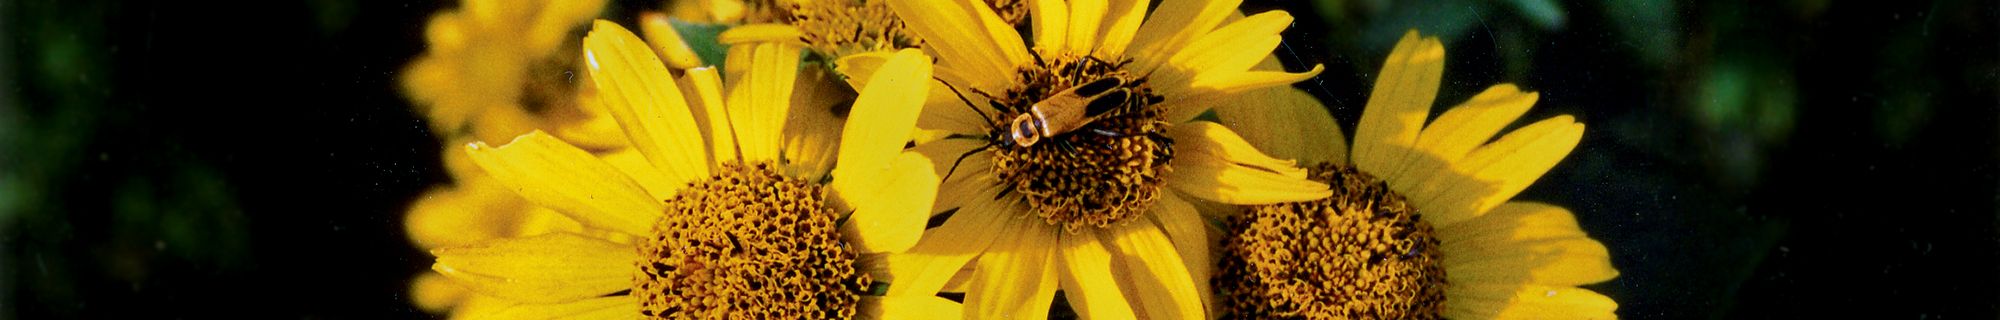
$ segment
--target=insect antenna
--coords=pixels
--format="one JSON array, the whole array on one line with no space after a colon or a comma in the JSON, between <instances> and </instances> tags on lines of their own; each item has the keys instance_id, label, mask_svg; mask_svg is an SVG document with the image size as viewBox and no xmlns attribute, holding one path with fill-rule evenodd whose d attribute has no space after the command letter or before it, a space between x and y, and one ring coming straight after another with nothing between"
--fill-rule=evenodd
<instances>
[{"instance_id":1,"label":"insect antenna","mask_svg":"<svg viewBox=\"0 0 2000 320\"><path fill-rule=\"evenodd\" d=\"M966 106L977 114L991 126L998 126L999 122L996 122L984 112L977 109L977 107L957 89L952 85L940 78L933 77L934 80L944 85L954 93ZM987 96L989 100L993 97ZM975 90L976 94L980 92Z\"/></svg>"}]
</instances>

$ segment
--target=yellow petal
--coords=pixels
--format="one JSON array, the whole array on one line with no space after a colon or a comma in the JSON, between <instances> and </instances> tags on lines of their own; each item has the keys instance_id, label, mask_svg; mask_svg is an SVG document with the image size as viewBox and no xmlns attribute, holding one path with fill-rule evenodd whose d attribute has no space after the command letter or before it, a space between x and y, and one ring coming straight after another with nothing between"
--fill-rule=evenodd
<instances>
[{"instance_id":1,"label":"yellow petal","mask_svg":"<svg viewBox=\"0 0 2000 320\"><path fill-rule=\"evenodd\" d=\"M1122 57L1126 55L1126 51L1142 24L1150 1L1140 0L1111 0L1103 23L1097 31L1099 40L1093 52L1097 57Z\"/></svg>"},{"instance_id":2,"label":"yellow petal","mask_svg":"<svg viewBox=\"0 0 2000 320\"><path fill-rule=\"evenodd\" d=\"M991 112L989 100L962 86L956 87L957 92L951 91L955 88L942 83L932 86L917 123L918 128L928 130L938 130L950 133L971 136L985 136L994 125L990 118L998 115ZM940 68L935 70L940 77L948 70Z\"/></svg>"},{"instance_id":3,"label":"yellow petal","mask_svg":"<svg viewBox=\"0 0 2000 320\"><path fill-rule=\"evenodd\" d=\"M861 296L859 319L897 320L904 319L962 319L962 307L960 303L932 295L912 296Z\"/></svg>"},{"instance_id":4,"label":"yellow petal","mask_svg":"<svg viewBox=\"0 0 2000 320\"><path fill-rule=\"evenodd\" d=\"M504 236L530 205L510 191L496 185L492 179L483 177L461 178L460 186L434 189L426 192L413 203L404 217L404 229L414 244L422 248L462 245Z\"/></svg>"},{"instance_id":5,"label":"yellow petal","mask_svg":"<svg viewBox=\"0 0 2000 320\"><path fill-rule=\"evenodd\" d=\"M852 199L860 199L853 203L855 210L841 228L844 239L864 253L883 252L902 252L915 245L924 231L932 210L932 202L938 190L938 179L929 159L917 153L911 152L898 157L890 169L869 174L880 176L856 177L840 177L836 179L878 179L883 181L872 185L880 185L881 189L847 192L835 191Z\"/></svg>"},{"instance_id":6,"label":"yellow petal","mask_svg":"<svg viewBox=\"0 0 2000 320\"><path fill-rule=\"evenodd\" d=\"M1329 197L1331 193L1326 185L1301 178L1291 177L1233 164L1183 163L1175 165L1167 184L1184 193L1200 198L1224 203L1244 205L1307 201Z\"/></svg>"},{"instance_id":7,"label":"yellow petal","mask_svg":"<svg viewBox=\"0 0 2000 320\"><path fill-rule=\"evenodd\" d=\"M523 214L518 224L513 230L513 237L533 236L558 232L571 232L609 239L615 239L621 237L633 237L622 233L608 232L598 229L588 229L580 223L554 210L538 207L533 207Z\"/></svg>"},{"instance_id":8,"label":"yellow petal","mask_svg":"<svg viewBox=\"0 0 2000 320\"><path fill-rule=\"evenodd\" d=\"M1168 174L1167 183L1189 195L1231 204L1259 204L1314 200L1331 195L1326 185L1308 180L1304 170L1293 167L1290 160L1277 160L1261 154L1227 129L1210 122L1193 122L1173 128L1168 134L1178 142L1177 151L1186 150Z\"/></svg>"},{"instance_id":9,"label":"yellow petal","mask_svg":"<svg viewBox=\"0 0 2000 320\"><path fill-rule=\"evenodd\" d=\"M1019 231L1020 225L1015 218L1022 208L1017 205L993 201L1000 189L996 186L990 186L976 193L979 200L968 203L938 227L928 230L915 246L903 254L891 255L883 262L889 272L875 276L878 280L891 282L888 295L935 294L964 266L975 257L987 250L1000 235Z\"/></svg>"},{"instance_id":10,"label":"yellow petal","mask_svg":"<svg viewBox=\"0 0 2000 320\"><path fill-rule=\"evenodd\" d=\"M1162 196L1149 215L1153 221L1174 245L1189 274L1195 275L1196 279L1205 279L1211 274L1216 263L1213 244L1219 243L1220 239L1215 227L1191 204L1178 195L1170 193ZM1208 310L1218 310L1209 282L1197 280L1195 284L1197 293Z\"/></svg>"},{"instance_id":11,"label":"yellow petal","mask_svg":"<svg viewBox=\"0 0 2000 320\"><path fill-rule=\"evenodd\" d=\"M683 178L682 182L709 176L708 157L698 128L680 91L658 57L635 35L614 23L599 20L585 40L586 60L603 102L638 149L658 168L673 178Z\"/></svg>"},{"instance_id":12,"label":"yellow petal","mask_svg":"<svg viewBox=\"0 0 2000 320\"><path fill-rule=\"evenodd\" d=\"M787 24L763 23L749 24L732 27L717 36L717 41L722 45L736 45L753 42L782 42L796 44L801 43L803 32L797 28Z\"/></svg>"},{"instance_id":13,"label":"yellow petal","mask_svg":"<svg viewBox=\"0 0 2000 320\"><path fill-rule=\"evenodd\" d=\"M1113 260L1122 261L1123 271L1117 273L1128 280L1131 291L1146 293L1134 297L1142 318L1155 319L1206 319L1203 302L1196 284L1197 279L1208 280L1209 274L1192 274L1179 255L1175 246L1160 229L1149 223L1128 223L1110 227L1110 232L1102 234L1104 240L1115 248Z\"/></svg>"},{"instance_id":14,"label":"yellow petal","mask_svg":"<svg viewBox=\"0 0 2000 320\"><path fill-rule=\"evenodd\" d=\"M654 12L648 12L641 17L641 30L649 44L656 50L668 67L676 69L689 69L706 65L673 26L669 17L665 14Z\"/></svg>"},{"instance_id":15,"label":"yellow petal","mask_svg":"<svg viewBox=\"0 0 2000 320\"><path fill-rule=\"evenodd\" d=\"M1434 200L1414 202L1420 204L1429 203L1439 207L1440 216L1435 225L1443 226L1458 221L1475 217L1508 200L1530 185L1571 152L1583 134L1584 125L1573 121L1570 116L1564 115L1540 121L1506 134L1493 143L1475 150L1459 163L1454 164L1452 171L1469 174L1480 183L1458 183L1439 193ZM1421 210L1432 210L1421 206Z\"/></svg>"},{"instance_id":16,"label":"yellow petal","mask_svg":"<svg viewBox=\"0 0 2000 320\"><path fill-rule=\"evenodd\" d=\"M1097 237L1086 235L1063 235L1058 241L1058 265L1060 285L1071 307L1086 318L1097 319L1131 319L1135 316L1114 274L1110 250Z\"/></svg>"},{"instance_id":17,"label":"yellow petal","mask_svg":"<svg viewBox=\"0 0 2000 320\"><path fill-rule=\"evenodd\" d=\"M640 312L639 302L630 295L617 295L555 304L521 304L494 311L490 316L480 318L497 319L537 320L544 319L629 319Z\"/></svg>"},{"instance_id":18,"label":"yellow petal","mask_svg":"<svg viewBox=\"0 0 2000 320\"><path fill-rule=\"evenodd\" d=\"M1538 93L1520 91L1512 84L1501 84L1490 87L1467 101L1450 109L1431 122L1421 133L1416 145L1417 149L1448 160L1457 160L1475 148L1486 143L1505 126L1512 123L1530 108L1538 98Z\"/></svg>"},{"instance_id":19,"label":"yellow petal","mask_svg":"<svg viewBox=\"0 0 2000 320\"><path fill-rule=\"evenodd\" d=\"M496 297L481 295L472 295L450 310L449 319L479 319L494 318L493 314L500 311L520 303Z\"/></svg>"},{"instance_id":20,"label":"yellow petal","mask_svg":"<svg viewBox=\"0 0 2000 320\"><path fill-rule=\"evenodd\" d=\"M689 100L691 113L700 128L706 148L713 157L711 164L718 164L730 161L740 161L740 150L737 144L738 139L730 121L730 110L725 105L721 79L718 70L712 67L701 67L686 70L681 82L694 99Z\"/></svg>"},{"instance_id":21,"label":"yellow petal","mask_svg":"<svg viewBox=\"0 0 2000 320\"><path fill-rule=\"evenodd\" d=\"M1058 283L1053 249L1056 245L1056 229L1039 226L1033 226L1003 234L977 260L978 268L974 273L965 298L965 306L970 318L987 319L1045 319L1050 308ZM1039 224L1040 222L1015 219L1014 224Z\"/></svg>"},{"instance_id":22,"label":"yellow petal","mask_svg":"<svg viewBox=\"0 0 2000 320\"><path fill-rule=\"evenodd\" d=\"M892 58L898 55L898 52L886 51L873 51L853 54L841 57L835 62L835 70L842 75L847 84L856 91L865 90L869 79L885 64Z\"/></svg>"},{"instance_id":23,"label":"yellow petal","mask_svg":"<svg viewBox=\"0 0 2000 320\"><path fill-rule=\"evenodd\" d=\"M933 207L933 213L939 213L946 210L958 208L972 201L991 201L991 198L980 199L976 197L978 191L998 185L991 172L992 164L991 151L983 150L971 152L985 143L974 139L945 139L919 145L913 151L923 154L932 161L933 167L941 179L948 179L940 183L938 196Z\"/></svg>"},{"instance_id":24,"label":"yellow petal","mask_svg":"<svg viewBox=\"0 0 2000 320\"><path fill-rule=\"evenodd\" d=\"M1589 290L1571 287L1531 285L1455 285L1447 291L1445 317L1453 319L1615 319L1616 302L1607 297Z\"/></svg>"},{"instance_id":25,"label":"yellow petal","mask_svg":"<svg viewBox=\"0 0 2000 320\"><path fill-rule=\"evenodd\" d=\"M646 193L643 187L610 165L583 151L538 131L519 137L513 142L498 148L489 146L482 142L469 145L467 149L472 158L493 177L531 202L541 206L555 209L591 227L634 234L646 234L664 206Z\"/></svg>"},{"instance_id":26,"label":"yellow petal","mask_svg":"<svg viewBox=\"0 0 2000 320\"><path fill-rule=\"evenodd\" d=\"M1016 66L1025 64L1030 58L1019 34L1003 21L982 1L954 0L889 0L888 4L905 22L909 31L926 40L927 49L934 50L942 65L965 72L973 82L972 87L995 90L1010 81Z\"/></svg>"},{"instance_id":27,"label":"yellow petal","mask_svg":"<svg viewBox=\"0 0 2000 320\"><path fill-rule=\"evenodd\" d=\"M605 150L627 148L630 143L616 120L606 111L598 97L593 86L586 85L577 87L579 91L576 95L576 108L567 108L555 110L555 114L549 116L554 123L553 134L565 141L589 150ZM585 78L584 82L591 81Z\"/></svg>"},{"instance_id":28,"label":"yellow petal","mask_svg":"<svg viewBox=\"0 0 2000 320\"><path fill-rule=\"evenodd\" d=\"M1503 84L1492 87L1457 107L1452 108L1436 119L1422 131L1412 154L1406 156L1400 173L1390 174L1400 178L1388 181L1391 187L1414 199L1432 199L1440 192L1456 184L1456 177L1439 177L1435 175L1464 175L1451 170L1450 164L1460 162L1469 152L1491 140L1494 134L1515 120L1531 106L1537 97L1534 93L1522 93L1510 85Z\"/></svg>"},{"instance_id":29,"label":"yellow petal","mask_svg":"<svg viewBox=\"0 0 2000 320\"><path fill-rule=\"evenodd\" d=\"M448 310L471 296L471 292L439 274L432 272L425 272L413 279L409 292L411 301L420 309L430 312L436 313Z\"/></svg>"},{"instance_id":30,"label":"yellow petal","mask_svg":"<svg viewBox=\"0 0 2000 320\"><path fill-rule=\"evenodd\" d=\"M1313 77L1324 70L1324 65L1315 65L1312 69L1301 73L1291 73L1279 71L1256 71L1242 72L1227 76L1206 78L1193 84L1181 93L1168 97L1155 107L1166 111L1162 118L1175 123L1189 122L1213 107L1230 104L1239 99L1238 95L1250 90L1278 87L1287 85Z\"/></svg>"},{"instance_id":31,"label":"yellow petal","mask_svg":"<svg viewBox=\"0 0 2000 320\"><path fill-rule=\"evenodd\" d=\"M1241 103L1224 104L1215 107L1216 116L1222 124L1238 134L1247 142L1275 158L1294 160L1303 163L1326 163L1345 164L1347 152L1346 138L1339 126L1319 100L1302 90L1286 86L1280 86L1253 90L1242 94Z\"/></svg>"},{"instance_id":32,"label":"yellow petal","mask_svg":"<svg viewBox=\"0 0 2000 320\"><path fill-rule=\"evenodd\" d=\"M455 180L463 180L484 178L488 175L478 167L464 148L443 148L440 156L448 175ZM470 140L453 139L448 145L463 145L476 141Z\"/></svg>"},{"instance_id":33,"label":"yellow petal","mask_svg":"<svg viewBox=\"0 0 2000 320\"><path fill-rule=\"evenodd\" d=\"M1438 230L1450 282L1456 284L1467 283L1581 285L1605 281L1617 277L1618 271L1611 264L1608 252L1602 244L1590 238L1577 226L1572 214L1564 208L1538 203L1511 202L1496 208L1488 215Z\"/></svg>"},{"instance_id":34,"label":"yellow petal","mask_svg":"<svg viewBox=\"0 0 2000 320\"><path fill-rule=\"evenodd\" d=\"M801 47L795 44L773 43L755 43L731 47L730 52L730 61L725 73L729 77L727 102L730 120L737 137L742 160L748 162L776 161L782 149L780 137L796 78Z\"/></svg>"},{"instance_id":35,"label":"yellow petal","mask_svg":"<svg viewBox=\"0 0 2000 320\"><path fill-rule=\"evenodd\" d=\"M1571 152L1580 140L1585 128L1584 124L1574 122L1570 116L1562 115L1539 122L1507 134L1493 143L1475 150L1466 157L1466 168L1478 168L1477 175L1484 180L1499 181L1498 193L1485 197L1478 202L1480 211L1484 211L1505 202L1530 185Z\"/></svg>"},{"instance_id":36,"label":"yellow petal","mask_svg":"<svg viewBox=\"0 0 2000 320\"><path fill-rule=\"evenodd\" d=\"M1067 38L1069 34L1069 9L1062 0L1029 0L1027 4L1030 11L1030 21L1033 25L1036 48L1046 52L1062 52L1066 50L1068 45Z\"/></svg>"},{"instance_id":37,"label":"yellow petal","mask_svg":"<svg viewBox=\"0 0 2000 320\"><path fill-rule=\"evenodd\" d=\"M738 22L743 19L748 10L745 1L741 0L698 0L683 2L677 1L677 3L699 3L698 8L702 8L707 9L711 22L726 23Z\"/></svg>"},{"instance_id":38,"label":"yellow petal","mask_svg":"<svg viewBox=\"0 0 2000 320\"><path fill-rule=\"evenodd\" d=\"M1068 34L1065 38L1067 43L1065 47L1076 52L1087 53L1096 48L1099 26L1102 22L1109 5L1106 0L1068 0L1068 26L1065 28Z\"/></svg>"},{"instance_id":39,"label":"yellow petal","mask_svg":"<svg viewBox=\"0 0 2000 320\"><path fill-rule=\"evenodd\" d=\"M541 2L529 4L540 8L532 8L534 16L520 18L520 20L530 22L523 30L523 34L509 36L523 36L528 50L544 56L555 54L558 46L571 44L570 32L585 22L599 15L606 1L600 0L583 0L581 1L557 1Z\"/></svg>"},{"instance_id":40,"label":"yellow petal","mask_svg":"<svg viewBox=\"0 0 2000 320\"><path fill-rule=\"evenodd\" d=\"M1296 166L1296 161L1276 159L1264 154L1233 131L1217 123L1204 121L1196 121L1172 127L1167 134L1175 143L1175 150L1182 162L1203 162L1215 164L1231 164L1266 171L1284 176L1304 179L1307 175L1307 171Z\"/></svg>"},{"instance_id":41,"label":"yellow petal","mask_svg":"<svg viewBox=\"0 0 2000 320\"><path fill-rule=\"evenodd\" d=\"M1170 58L1167 72L1157 74L1158 85L1164 88L1175 88L1187 86L1191 82L1212 77L1227 76L1246 71L1271 53L1282 40L1278 33L1290 25L1292 18L1286 11L1276 10L1258 14L1228 24L1202 36Z\"/></svg>"},{"instance_id":42,"label":"yellow petal","mask_svg":"<svg viewBox=\"0 0 2000 320\"><path fill-rule=\"evenodd\" d=\"M630 289L632 276L639 270L632 264L634 251L630 246L569 233L553 233L539 236L494 240L471 246L438 249L431 252L438 257L433 269L476 292L528 303L557 303L574 301Z\"/></svg>"},{"instance_id":43,"label":"yellow petal","mask_svg":"<svg viewBox=\"0 0 2000 320\"><path fill-rule=\"evenodd\" d=\"M952 133L971 135L982 134L984 130L990 127L974 109L984 105L967 105L973 101L986 101L968 88L961 86L966 82L949 80L961 78L944 74L950 70L935 67L932 69L934 78L930 84L925 102L917 121L917 128L928 130L940 130ZM873 74L891 58L895 56L895 52L880 51L848 55L837 62L837 71L844 75L850 85L858 90L864 90ZM959 97L965 95L963 100Z\"/></svg>"},{"instance_id":44,"label":"yellow petal","mask_svg":"<svg viewBox=\"0 0 2000 320\"><path fill-rule=\"evenodd\" d=\"M1163 0L1160 5L1139 29L1131 45L1136 51L1128 51L1127 55L1133 57L1135 70L1150 70L1163 64L1167 59L1198 38L1209 33L1227 17L1236 11L1242 0Z\"/></svg>"},{"instance_id":45,"label":"yellow petal","mask_svg":"<svg viewBox=\"0 0 2000 320\"><path fill-rule=\"evenodd\" d=\"M943 292L962 293L967 292L972 275L977 269L976 264L966 264L949 280L945 283L944 287L939 291Z\"/></svg>"},{"instance_id":46,"label":"yellow petal","mask_svg":"<svg viewBox=\"0 0 2000 320\"><path fill-rule=\"evenodd\" d=\"M1400 171L1405 155L1413 148L1420 130L1426 119L1437 92L1444 63L1444 50L1437 38L1420 38L1413 29L1405 35L1385 61L1366 106L1356 132L1352 161L1357 168L1385 180L1396 179L1392 174Z\"/></svg>"},{"instance_id":47,"label":"yellow petal","mask_svg":"<svg viewBox=\"0 0 2000 320\"><path fill-rule=\"evenodd\" d=\"M651 166L641 154L635 150L629 148L605 153L599 157L626 175L642 186L655 201L662 202L678 194L684 184L677 184L677 181L665 178L664 174Z\"/></svg>"},{"instance_id":48,"label":"yellow petal","mask_svg":"<svg viewBox=\"0 0 2000 320\"><path fill-rule=\"evenodd\" d=\"M469 125L472 137L484 141L500 141L544 127L546 122L543 118L530 114L517 103L508 102L494 105L475 111Z\"/></svg>"},{"instance_id":49,"label":"yellow petal","mask_svg":"<svg viewBox=\"0 0 2000 320\"><path fill-rule=\"evenodd\" d=\"M845 121L843 114L851 110L856 93L834 79L839 78L823 67L810 66L802 69L790 104L793 108L786 120L783 137L784 156L790 166L799 170L793 176L816 182L832 170L839 150L841 131Z\"/></svg>"},{"instance_id":50,"label":"yellow petal","mask_svg":"<svg viewBox=\"0 0 2000 320\"><path fill-rule=\"evenodd\" d=\"M842 134L837 167L834 171L836 189L863 191L879 190L886 181L879 173L887 170L911 136L930 81L930 62L916 49L903 49L871 76L871 85L860 92Z\"/></svg>"}]
</instances>

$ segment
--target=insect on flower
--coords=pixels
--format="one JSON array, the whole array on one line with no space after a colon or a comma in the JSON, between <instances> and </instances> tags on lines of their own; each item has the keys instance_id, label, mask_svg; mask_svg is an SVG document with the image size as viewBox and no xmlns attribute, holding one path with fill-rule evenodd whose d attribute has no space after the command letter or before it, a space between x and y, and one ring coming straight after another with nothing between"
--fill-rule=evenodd
<instances>
[{"instance_id":1,"label":"insect on flower","mask_svg":"<svg viewBox=\"0 0 2000 320\"><path fill-rule=\"evenodd\" d=\"M1118 113L1117 110L1126 105L1132 94L1128 86L1132 81L1122 76L1109 76L1066 88L1030 105L1026 110L1002 127L985 112L979 110L954 86L940 79L934 79L944 84L963 102L989 124L995 125L994 138L987 144L961 155L943 178L948 180L965 158L975 153L996 147L1031 146L1046 138L1052 138L1078 130L1093 122ZM1089 132L1115 138L1124 134L1092 127ZM986 96L996 110L1005 110L994 96L975 89L974 92ZM1003 136L1000 132L1002 128L1006 131Z\"/></svg>"}]
</instances>

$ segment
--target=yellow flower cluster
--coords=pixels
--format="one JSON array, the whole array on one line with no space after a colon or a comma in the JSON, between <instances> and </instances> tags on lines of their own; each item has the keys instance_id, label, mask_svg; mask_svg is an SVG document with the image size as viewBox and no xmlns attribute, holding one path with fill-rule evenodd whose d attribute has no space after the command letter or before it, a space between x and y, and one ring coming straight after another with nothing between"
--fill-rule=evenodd
<instances>
[{"instance_id":1,"label":"yellow flower cluster","mask_svg":"<svg viewBox=\"0 0 2000 320\"><path fill-rule=\"evenodd\" d=\"M474 2L433 18L429 50L408 68L405 90L450 146L444 158L455 182L418 198L406 220L411 240L437 258L433 271L414 280L411 299L423 309L468 318L1047 318L1053 313L1104 319L1311 318L1614 319L1615 301L1579 286L1616 278L1605 247L1582 231L1571 212L1559 206L1511 199L1568 155L1581 138L1584 126L1567 115L1541 120L1501 134L1535 103L1538 94L1499 84L1431 119L1446 54L1439 40L1410 31L1385 60L1351 143L1322 104L1290 85L1320 73L1283 71L1270 56L1293 18L1284 10L1243 14L1237 0L1074 0L903 0L679 1L667 12L638 15L639 34L609 20L596 20L579 40L572 31L600 14L602 2ZM727 49L721 62L700 59L671 20L717 22L730 28L714 38Z\"/></svg>"}]
</instances>

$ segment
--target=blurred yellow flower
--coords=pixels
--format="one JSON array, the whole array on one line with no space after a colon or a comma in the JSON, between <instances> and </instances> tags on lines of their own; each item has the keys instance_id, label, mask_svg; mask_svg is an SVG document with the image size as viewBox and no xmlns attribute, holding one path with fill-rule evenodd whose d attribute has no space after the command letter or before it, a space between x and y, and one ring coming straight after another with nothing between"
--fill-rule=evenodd
<instances>
[{"instance_id":1,"label":"blurred yellow flower","mask_svg":"<svg viewBox=\"0 0 2000 320\"><path fill-rule=\"evenodd\" d=\"M451 145L482 139L504 139L539 129L555 131L570 141L619 158L637 155L623 150L624 138L597 104L593 90L580 84L588 78L578 76L581 57L574 31L602 11L604 1L491 1L473 0L433 16L426 26L426 52L412 61L402 75L403 90L426 118L434 133ZM495 238L532 235L560 230L581 231L580 225L548 209L534 206L493 180L471 163L462 148L450 148L442 154L453 182L425 192L410 207L403 223L412 242L423 250L462 245ZM492 306L491 298L471 293L428 272L412 281L412 301L426 311L464 315L481 306Z\"/></svg>"},{"instance_id":2,"label":"blurred yellow flower","mask_svg":"<svg viewBox=\"0 0 2000 320\"><path fill-rule=\"evenodd\" d=\"M576 97L583 78L576 75L579 57L572 32L599 14L605 2L601 0L567 1L509 1L471 0L461 3L458 9L435 14L427 24L425 33L426 51L407 66L402 76L403 91L413 100L437 135L451 141L463 137L484 140L504 139L539 128L559 132L565 139L599 148L614 148L624 144L614 130L604 130L607 125L590 123L602 114Z\"/></svg>"},{"instance_id":3,"label":"blurred yellow flower","mask_svg":"<svg viewBox=\"0 0 2000 320\"><path fill-rule=\"evenodd\" d=\"M871 284L854 261L861 254L899 252L917 243L938 185L930 159L903 150L930 82L929 58L912 49L894 53L869 80L882 85L859 92L845 124L795 102L800 46L790 41L747 41L731 48L729 64L721 70L696 67L675 78L657 54L632 33L614 23L599 21L584 42L586 61L605 106L650 170L628 170L542 132L528 133L497 149L482 142L467 147L470 158L500 183L535 204L552 209L599 233L557 232L434 250L437 270L452 282L506 302L482 316L506 318L591 318L678 317L781 318L880 317L890 311L925 317L955 314L956 305L935 296L864 296Z\"/></svg>"},{"instance_id":4,"label":"blurred yellow flower","mask_svg":"<svg viewBox=\"0 0 2000 320\"><path fill-rule=\"evenodd\" d=\"M733 24L741 24L728 32L740 37L782 36L796 38L804 43L808 51L825 60L833 60L853 54L922 47L922 40L907 32L902 19L896 16L884 0L698 0L673 2L673 17L686 21ZM1024 0L983 0L1007 25L1015 25L1026 19L1027 11ZM752 36L740 34L760 34Z\"/></svg>"},{"instance_id":5,"label":"blurred yellow flower","mask_svg":"<svg viewBox=\"0 0 2000 320\"><path fill-rule=\"evenodd\" d=\"M1605 296L1576 286L1606 281L1617 276L1605 247L1580 230L1571 212L1557 205L1510 200L1573 150L1585 127L1566 115L1538 121L1493 139L1494 135L1524 114L1539 97L1509 84L1495 85L1426 123L1440 83L1445 53L1440 41L1408 32L1385 62L1358 127L1351 154L1340 129L1319 102L1295 88L1275 88L1255 92L1240 103L1216 109L1220 121L1242 132L1249 143L1278 157L1311 163L1313 179L1331 184L1337 195L1323 200L1256 206L1230 220L1215 281L1225 317L1241 318L1464 319L1613 319L1616 303Z\"/></svg>"},{"instance_id":6,"label":"blurred yellow flower","mask_svg":"<svg viewBox=\"0 0 2000 320\"><path fill-rule=\"evenodd\" d=\"M1289 84L1320 72L1291 73L1249 70L1274 50L1292 17L1278 10L1232 20L1238 1L1167 0L1149 11L1150 1L1028 1L1033 37L1027 40L982 1L891 0L886 2L937 57L937 78L953 86L933 90L918 127L949 132L950 137L918 145L947 176L934 212L950 215L907 253L888 256L878 277L890 280L889 294L930 294L954 288L952 279L968 269L963 285L967 315L976 318L1041 318L1047 316L1056 291L1061 290L1071 306L1088 318L1206 318L1211 247L1205 203L1266 204L1320 199L1330 195L1327 185L1307 180L1307 171L1256 151L1230 130L1195 117L1245 91ZM839 62L847 75L865 75L883 56L877 53L853 55Z\"/></svg>"}]
</instances>

